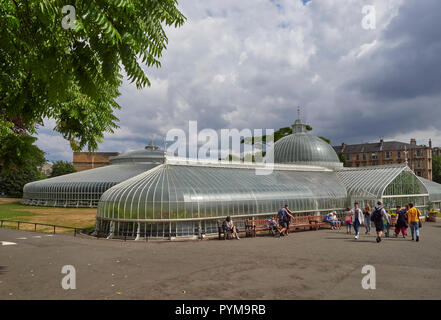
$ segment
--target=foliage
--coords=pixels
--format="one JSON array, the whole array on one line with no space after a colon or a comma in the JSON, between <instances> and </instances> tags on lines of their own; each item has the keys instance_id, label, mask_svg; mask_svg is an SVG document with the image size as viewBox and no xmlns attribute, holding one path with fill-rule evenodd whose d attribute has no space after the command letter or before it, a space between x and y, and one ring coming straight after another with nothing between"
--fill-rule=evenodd
<instances>
[{"instance_id":1,"label":"foliage","mask_svg":"<svg viewBox=\"0 0 441 320\"><path fill-rule=\"evenodd\" d=\"M160 67L160 58L168 43L168 39L164 30L165 26L180 27L186 19L177 8L177 0L107 0L29 0L25 1L3 0L0 4L0 104L0 134L12 134L16 119L20 119L23 129L30 133L35 133L36 125L41 124L45 118L51 118L56 120L55 130L61 133L65 139L69 140L74 151L79 151L87 146L90 151L94 151L106 132L112 132L117 126L114 110L120 108L115 99L118 97L123 74L139 88L151 85L142 67ZM70 13L62 13L62 8L66 5L73 5L75 9L75 23L72 29L64 29L61 22Z\"/></svg>"},{"instance_id":2,"label":"foliage","mask_svg":"<svg viewBox=\"0 0 441 320\"><path fill-rule=\"evenodd\" d=\"M346 167L348 166L345 155L341 152L339 152L338 155L338 157L341 163L343 163L343 166Z\"/></svg>"},{"instance_id":3,"label":"foliage","mask_svg":"<svg viewBox=\"0 0 441 320\"><path fill-rule=\"evenodd\" d=\"M35 168L24 168L26 169L17 170L13 169L8 172L4 172L0 173L0 192L5 192L6 195L12 197L23 197L23 189L24 185L30 182L42 179L42 174Z\"/></svg>"},{"instance_id":4,"label":"foliage","mask_svg":"<svg viewBox=\"0 0 441 320\"><path fill-rule=\"evenodd\" d=\"M11 133L0 137L0 164L2 164L2 172L8 172L11 170L32 169L36 170L37 167L42 165L45 163L44 152L37 147L34 143L37 139L36 138L26 134L17 134Z\"/></svg>"},{"instance_id":5,"label":"foliage","mask_svg":"<svg viewBox=\"0 0 441 320\"><path fill-rule=\"evenodd\" d=\"M76 172L77 171L74 167L72 163L68 161L57 161L53 163L51 177L54 177L63 175Z\"/></svg>"},{"instance_id":6,"label":"foliage","mask_svg":"<svg viewBox=\"0 0 441 320\"><path fill-rule=\"evenodd\" d=\"M436 183L441 183L441 156L433 156L432 163L433 181L438 182Z\"/></svg>"},{"instance_id":7,"label":"foliage","mask_svg":"<svg viewBox=\"0 0 441 320\"><path fill-rule=\"evenodd\" d=\"M242 138L241 143L251 144L253 145L257 142L265 144L273 138L273 142L275 142L281 139L286 136L292 134L292 127L284 127L275 131L273 135L269 135L252 137ZM323 137L318 137L329 144L332 142L328 139ZM306 125L306 130L308 131L312 131L313 129L310 125Z\"/></svg>"}]
</instances>

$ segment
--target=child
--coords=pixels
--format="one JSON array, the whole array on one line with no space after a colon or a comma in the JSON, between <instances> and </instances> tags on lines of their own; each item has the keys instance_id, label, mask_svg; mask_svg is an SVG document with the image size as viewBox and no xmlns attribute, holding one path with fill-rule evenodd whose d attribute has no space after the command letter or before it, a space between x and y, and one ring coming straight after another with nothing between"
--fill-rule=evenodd
<instances>
[{"instance_id":1,"label":"child","mask_svg":"<svg viewBox=\"0 0 441 320\"><path fill-rule=\"evenodd\" d=\"M347 208L345 214L345 223L347 230L347 234L351 234L352 226L352 210L349 208Z\"/></svg>"},{"instance_id":2,"label":"child","mask_svg":"<svg viewBox=\"0 0 441 320\"><path fill-rule=\"evenodd\" d=\"M277 225L277 223L275 219L272 218L274 217L270 217L269 220L269 227L270 231L274 236L279 235L280 237L280 231Z\"/></svg>"}]
</instances>

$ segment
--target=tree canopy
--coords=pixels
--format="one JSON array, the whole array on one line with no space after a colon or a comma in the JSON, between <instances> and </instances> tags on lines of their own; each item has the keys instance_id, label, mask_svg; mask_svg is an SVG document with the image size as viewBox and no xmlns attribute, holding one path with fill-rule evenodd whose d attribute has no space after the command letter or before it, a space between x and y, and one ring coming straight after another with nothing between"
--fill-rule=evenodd
<instances>
[{"instance_id":1,"label":"tree canopy","mask_svg":"<svg viewBox=\"0 0 441 320\"><path fill-rule=\"evenodd\" d=\"M432 161L433 182L434 181L438 183L441 183L441 156L433 156Z\"/></svg>"},{"instance_id":2,"label":"tree canopy","mask_svg":"<svg viewBox=\"0 0 441 320\"><path fill-rule=\"evenodd\" d=\"M106 132L112 132L117 126L114 110L120 108L115 99L120 95L119 89L124 75L140 89L151 84L142 67L160 67L160 58L168 42L164 27L169 26L180 27L186 19L177 8L177 0L29 0L25 1L11 0L3 0L0 4L0 105L0 134L16 134L17 124L28 133L35 133L37 125L42 124L45 118L55 119L56 123L55 130L68 140L73 150L78 151L87 146L90 151L95 150ZM63 10L65 5L72 5L76 12ZM63 19L67 20L72 28L62 25Z\"/></svg>"},{"instance_id":3,"label":"tree canopy","mask_svg":"<svg viewBox=\"0 0 441 320\"><path fill-rule=\"evenodd\" d=\"M74 167L72 163L68 161L57 161L53 163L51 177L54 177L63 175L76 172L77 171Z\"/></svg>"}]
</instances>

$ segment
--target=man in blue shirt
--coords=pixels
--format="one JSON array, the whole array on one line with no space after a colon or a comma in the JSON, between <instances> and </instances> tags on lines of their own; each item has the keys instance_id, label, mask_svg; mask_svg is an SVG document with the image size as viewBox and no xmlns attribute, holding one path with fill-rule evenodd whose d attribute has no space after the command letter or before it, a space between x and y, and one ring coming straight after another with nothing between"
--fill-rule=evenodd
<instances>
[{"instance_id":1,"label":"man in blue shirt","mask_svg":"<svg viewBox=\"0 0 441 320\"><path fill-rule=\"evenodd\" d=\"M281 228L280 233L281 236L288 235L290 220L295 218L291 215L292 211L290 211L287 204L283 207L285 208L281 208L278 213L278 218L279 224Z\"/></svg>"}]
</instances>

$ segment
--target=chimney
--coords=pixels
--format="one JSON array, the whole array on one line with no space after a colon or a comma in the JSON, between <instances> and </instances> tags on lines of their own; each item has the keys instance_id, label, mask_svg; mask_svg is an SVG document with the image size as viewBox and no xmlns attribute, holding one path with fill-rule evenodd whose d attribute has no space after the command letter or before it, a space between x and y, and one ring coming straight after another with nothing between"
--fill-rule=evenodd
<instances>
[{"instance_id":1,"label":"chimney","mask_svg":"<svg viewBox=\"0 0 441 320\"><path fill-rule=\"evenodd\" d=\"M347 144L343 142L342 145L342 151L343 153L345 149L347 145L345 145Z\"/></svg>"},{"instance_id":2,"label":"chimney","mask_svg":"<svg viewBox=\"0 0 441 320\"><path fill-rule=\"evenodd\" d=\"M433 140L429 139L429 148L432 149L432 141Z\"/></svg>"},{"instance_id":3,"label":"chimney","mask_svg":"<svg viewBox=\"0 0 441 320\"><path fill-rule=\"evenodd\" d=\"M416 145L416 140L417 139L413 138L410 140L410 144L412 145Z\"/></svg>"}]
</instances>

